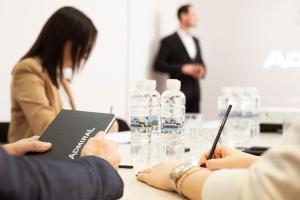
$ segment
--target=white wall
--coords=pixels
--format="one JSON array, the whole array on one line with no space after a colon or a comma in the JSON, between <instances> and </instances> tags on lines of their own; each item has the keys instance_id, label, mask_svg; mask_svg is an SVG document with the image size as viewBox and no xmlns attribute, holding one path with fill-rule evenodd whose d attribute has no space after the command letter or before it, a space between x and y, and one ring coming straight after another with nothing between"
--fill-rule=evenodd
<instances>
[{"instance_id":1,"label":"white wall","mask_svg":"<svg viewBox=\"0 0 300 200\"><path fill-rule=\"evenodd\" d=\"M9 88L10 78L10 73L14 65L18 60L30 47L36 38L41 28L50 15L58 8L65 5L72 5L83 11L92 19L99 31L99 37L94 50L84 70L76 76L73 82L73 90L78 109L85 110L103 112L108 112L111 105L114 107L114 113L121 117L126 118L128 114L128 100L129 94L134 87L136 80L144 78L154 78L161 81L158 83L163 86L165 76L152 72L152 64L154 55L157 50L160 38L175 31L177 24L176 11L178 6L187 1L179 0L149 0L145 1L133 0L113 0L107 1L85 0L30 0L26 1L10 0L0 0L0 24L1 30L0 45L0 78L1 82L0 87L1 94L0 113L0 121L6 121L10 119L10 102L9 98L10 94Z\"/></svg>"},{"instance_id":2,"label":"white wall","mask_svg":"<svg viewBox=\"0 0 300 200\"><path fill-rule=\"evenodd\" d=\"M215 118L217 112L216 107L217 97L220 93L221 87L225 85L234 86L254 86L258 88L262 98L262 106L283 107L300 107L300 71L299 58L294 59L298 66L297 68L282 69L278 66L274 66L269 69L263 69L263 64L273 50L280 50L285 56L289 52L296 52L300 54L300 0L230 0L223 1L215 0L199 0L195 2L199 13L200 22L197 30L197 34L200 38L204 56L208 69L208 74L206 79L203 83L203 101L202 105L205 117L210 119Z\"/></svg>"},{"instance_id":3,"label":"white wall","mask_svg":"<svg viewBox=\"0 0 300 200\"><path fill-rule=\"evenodd\" d=\"M10 93L9 89L10 79L10 73L13 67L20 57L26 53L36 38L41 28L52 13L59 8L65 5L73 5L84 12L91 17L99 32L99 36L94 50L84 70L75 78L73 88L78 109L102 112L108 112L112 105L116 114L122 117L126 116L127 105L126 101L127 93L127 35L128 27L127 8L128 2L124 0L99 1L93 0L70 1L64 0L28 0L24 1L12 0L0 0L0 25L1 29L0 46L0 78L1 82L0 87L1 94L0 99L0 121L6 121L10 119Z\"/></svg>"},{"instance_id":4,"label":"white wall","mask_svg":"<svg viewBox=\"0 0 300 200\"><path fill-rule=\"evenodd\" d=\"M9 119L10 115L10 95L9 86L11 75L12 67L23 54L27 51L34 40L36 36L39 31L38 27L42 26L44 17L43 13L41 9L35 10L33 6L42 7L42 2L40 1L28 0L30 1L19 1L18 6L11 1L0 1L0 25L1 29L0 46L0 81L1 79L0 88L0 120L5 121ZM36 18L37 15L40 20L31 20ZM31 10L30 5L32 8Z\"/></svg>"},{"instance_id":5,"label":"white wall","mask_svg":"<svg viewBox=\"0 0 300 200\"><path fill-rule=\"evenodd\" d=\"M289 51L300 53L300 12L300 2L296 0L256 0L252 1L230 0L225 1L211 0L194 0L189 2L195 5L199 15L199 26L193 31L200 40L203 56L208 69L208 73L206 79L202 81L202 108L205 119L215 119L217 112L217 97L221 91L221 87L225 85L232 86L253 86L257 87L262 97L262 106L275 107L300 107L300 91L294 88L299 84L300 68L288 69L284 70L275 66L270 69L263 69L263 64L273 50L281 50L285 57ZM129 72L130 88L134 88L134 80L145 77L158 80L160 84L160 92L162 90L166 76L152 72L153 58L158 49L159 39L173 32L178 26L176 12L179 6L187 1L157 0L144 2L131 0L130 11L130 43Z\"/></svg>"},{"instance_id":6,"label":"white wall","mask_svg":"<svg viewBox=\"0 0 300 200\"><path fill-rule=\"evenodd\" d=\"M158 81L158 87L159 91L163 91L167 76L159 73L153 72L153 61L159 47L160 39L176 31L178 27L178 22L176 14L178 7L183 4L188 2L184 0L150 0L146 1L130 0L129 13L130 28L129 50L129 90L132 91L135 85L136 80L143 79L143 78L154 79Z\"/></svg>"},{"instance_id":7,"label":"white wall","mask_svg":"<svg viewBox=\"0 0 300 200\"><path fill-rule=\"evenodd\" d=\"M188 2L183 0L112 0L108 1L88 0L28 0L24 1L12 0L0 0L0 25L1 29L0 46L0 121L9 120L10 116L9 90L10 74L13 66L24 53L29 49L47 18L58 8L64 5L73 5L82 10L93 20L99 31L99 36L96 47L85 68L76 78L73 85L76 101L79 109L103 112L109 112L110 105L114 107L114 112L121 117L127 117L128 111L128 95L133 88L136 80L143 78L153 78L159 80L161 90L162 90L166 76L152 72L153 58L157 51L160 38L174 32L178 26L176 11L179 5ZM208 77L202 82L203 96L202 106L205 119L213 119L216 115L216 100L222 86L227 85L256 86L261 94L263 106L300 107L300 91L297 87L299 84L300 68L296 68L283 70L276 66L270 69L262 69L263 64L273 49L279 49L285 54L290 51L300 52L300 13L300 2L296 0L228 0L224 1L214 0L191 0L199 12L200 23L194 34L200 38L204 58L208 68Z\"/></svg>"}]
</instances>

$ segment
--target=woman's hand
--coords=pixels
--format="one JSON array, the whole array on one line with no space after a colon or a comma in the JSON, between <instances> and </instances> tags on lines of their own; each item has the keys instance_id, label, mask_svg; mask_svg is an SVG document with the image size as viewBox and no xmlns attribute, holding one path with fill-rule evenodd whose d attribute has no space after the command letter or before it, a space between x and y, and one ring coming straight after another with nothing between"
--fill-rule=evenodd
<instances>
[{"instance_id":1,"label":"woman's hand","mask_svg":"<svg viewBox=\"0 0 300 200\"><path fill-rule=\"evenodd\" d=\"M153 167L142 171L137 175L137 179L159 189L172 192L175 191L171 184L170 175L171 171L177 166L183 162L181 161L168 161L157 165ZM212 172L206 169L200 168L194 172L184 178L179 178L182 182L180 189L183 195L192 200L197 199L197 200L201 199L201 195L203 186L206 180Z\"/></svg>"},{"instance_id":2,"label":"woman's hand","mask_svg":"<svg viewBox=\"0 0 300 200\"><path fill-rule=\"evenodd\" d=\"M162 190L169 191L174 191L174 190L171 184L170 178L170 174L173 168L182 163L182 161L169 161L156 165L151 168L144 170L138 173L137 178L140 181L144 182L149 185L157 188Z\"/></svg>"},{"instance_id":3,"label":"woman's hand","mask_svg":"<svg viewBox=\"0 0 300 200\"><path fill-rule=\"evenodd\" d=\"M13 155L21 155L30 152L43 152L47 151L52 147L51 143L50 143L39 141L39 137L41 136L33 136L33 137L22 139L13 143L3 145L3 148L6 150L8 154Z\"/></svg>"},{"instance_id":4,"label":"woman's hand","mask_svg":"<svg viewBox=\"0 0 300 200\"><path fill-rule=\"evenodd\" d=\"M224 146L217 146L216 150L215 151L213 159L207 160L209 152L207 152L201 157L199 165L200 164L201 166L204 162L208 169L213 170L229 168L247 168L256 161L258 157L250 154L245 153L239 150Z\"/></svg>"}]
</instances>

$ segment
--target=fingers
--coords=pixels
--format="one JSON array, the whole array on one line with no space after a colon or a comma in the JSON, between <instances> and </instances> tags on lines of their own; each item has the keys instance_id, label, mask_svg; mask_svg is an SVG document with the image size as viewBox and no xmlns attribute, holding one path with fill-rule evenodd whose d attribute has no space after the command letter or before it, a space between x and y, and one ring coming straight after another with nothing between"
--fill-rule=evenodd
<instances>
[{"instance_id":1,"label":"fingers","mask_svg":"<svg viewBox=\"0 0 300 200\"><path fill-rule=\"evenodd\" d=\"M14 155L21 155L30 152L43 152L47 151L52 147L51 143L39 141L40 136L32 136L32 137L20 140L14 143L12 143L13 147L12 150Z\"/></svg>"},{"instance_id":2,"label":"fingers","mask_svg":"<svg viewBox=\"0 0 300 200\"><path fill-rule=\"evenodd\" d=\"M112 152L108 153L107 152L103 154L99 153L90 154L93 155L98 156L104 159L110 163L117 172L119 169L119 165L121 161L121 156L117 150L111 149L111 151Z\"/></svg>"},{"instance_id":3,"label":"fingers","mask_svg":"<svg viewBox=\"0 0 300 200\"><path fill-rule=\"evenodd\" d=\"M39 140L40 136L36 135L34 136L20 140L20 141L29 142Z\"/></svg>"},{"instance_id":4,"label":"fingers","mask_svg":"<svg viewBox=\"0 0 300 200\"><path fill-rule=\"evenodd\" d=\"M215 170L227 168L230 168L230 163L228 159L226 158L223 158L219 159L212 159L205 161L206 167L207 168L211 170Z\"/></svg>"},{"instance_id":5,"label":"fingers","mask_svg":"<svg viewBox=\"0 0 300 200\"><path fill-rule=\"evenodd\" d=\"M204 161L207 161L208 154L206 152L205 154L201 156L199 163L199 166L204 163L206 162Z\"/></svg>"},{"instance_id":6,"label":"fingers","mask_svg":"<svg viewBox=\"0 0 300 200\"><path fill-rule=\"evenodd\" d=\"M139 172L140 173L150 173L152 168L147 168L149 169L145 169Z\"/></svg>"},{"instance_id":7,"label":"fingers","mask_svg":"<svg viewBox=\"0 0 300 200\"><path fill-rule=\"evenodd\" d=\"M52 144L47 142L43 142L36 140L35 141L29 142L24 147L24 151L27 152L44 152L49 150L52 146Z\"/></svg>"},{"instance_id":8,"label":"fingers","mask_svg":"<svg viewBox=\"0 0 300 200\"><path fill-rule=\"evenodd\" d=\"M37 135L33 136L27 139L31 139L31 141L34 141L39 140L40 136Z\"/></svg>"},{"instance_id":9,"label":"fingers","mask_svg":"<svg viewBox=\"0 0 300 200\"><path fill-rule=\"evenodd\" d=\"M222 152L223 147L219 145L218 144L214 152L213 158L221 158L225 157L223 155L223 150ZM207 161L209 153L210 153L210 151L206 151L201 157L199 162L199 166Z\"/></svg>"},{"instance_id":10,"label":"fingers","mask_svg":"<svg viewBox=\"0 0 300 200\"><path fill-rule=\"evenodd\" d=\"M106 134L102 131L101 131L97 133L94 137L98 139L104 139L105 135Z\"/></svg>"},{"instance_id":11,"label":"fingers","mask_svg":"<svg viewBox=\"0 0 300 200\"><path fill-rule=\"evenodd\" d=\"M143 182L147 183L149 178L150 174L146 172L140 172L139 174L138 172L137 178L138 180Z\"/></svg>"}]
</instances>

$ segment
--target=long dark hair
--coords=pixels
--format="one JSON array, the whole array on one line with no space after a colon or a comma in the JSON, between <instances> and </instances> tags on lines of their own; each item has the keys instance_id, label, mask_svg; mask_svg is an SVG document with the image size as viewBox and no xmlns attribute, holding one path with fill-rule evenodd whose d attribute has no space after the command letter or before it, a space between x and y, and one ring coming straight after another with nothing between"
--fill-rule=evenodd
<instances>
[{"instance_id":1,"label":"long dark hair","mask_svg":"<svg viewBox=\"0 0 300 200\"><path fill-rule=\"evenodd\" d=\"M63 78L63 57L65 44L69 41L71 42L71 49L72 67L73 75L78 70L82 62L87 60L94 45L97 37L97 30L92 21L82 12L72 7L62 7L53 14L48 20L42 29L37 39L31 48L22 58L23 59L30 57L39 57L42 62L43 69L48 72L51 80L56 87L59 88L58 79Z\"/></svg>"}]
</instances>

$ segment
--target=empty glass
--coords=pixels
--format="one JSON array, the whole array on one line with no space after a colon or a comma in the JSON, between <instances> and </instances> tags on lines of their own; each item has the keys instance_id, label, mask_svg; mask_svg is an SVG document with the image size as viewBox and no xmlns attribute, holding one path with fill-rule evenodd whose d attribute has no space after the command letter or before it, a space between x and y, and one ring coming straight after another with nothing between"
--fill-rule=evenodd
<instances>
[{"instance_id":1,"label":"empty glass","mask_svg":"<svg viewBox=\"0 0 300 200\"><path fill-rule=\"evenodd\" d=\"M189 136L189 143L190 151L190 155L189 157L192 162L192 163L197 165L202 154L203 154L207 151L209 151L213 143L214 139L216 135L216 130L215 128L199 127L200 128L195 128L191 129Z\"/></svg>"}]
</instances>

